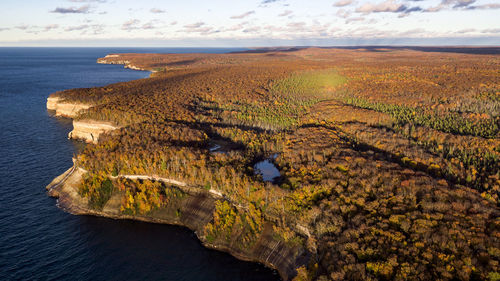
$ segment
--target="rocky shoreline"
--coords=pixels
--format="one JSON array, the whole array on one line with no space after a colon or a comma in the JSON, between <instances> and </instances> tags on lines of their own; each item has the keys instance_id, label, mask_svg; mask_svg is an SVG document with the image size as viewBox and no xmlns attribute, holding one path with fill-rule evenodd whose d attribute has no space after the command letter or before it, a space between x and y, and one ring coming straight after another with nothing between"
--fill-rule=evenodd
<instances>
[{"instance_id":1,"label":"rocky shoreline","mask_svg":"<svg viewBox=\"0 0 500 281\"><path fill-rule=\"evenodd\" d=\"M73 130L68 133L68 139L77 139L82 140L88 143L97 143L100 135L120 128L121 127L115 125L110 122L93 120L72 120ZM73 102L73 103L66 102L62 99L58 97L47 97L47 109L50 110L55 111L55 116L70 118L75 118L83 111L91 107L91 105Z\"/></svg>"},{"instance_id":2,"label":"rocky shoreline","mask_svg":"<svg viewBox=\"0 0 500 281\"><path fill-rule=\"evenodd\" d=\"M146 222L184 226L193 231L205 247L225 252L241 260L260 263L277 270L283 280L290 280L295 274L296 265L305 263L309 257L309 253L299 248L291 248L274 238L271 224L265 225L263 233L251 248L243 248L232 245L220 243L210 243L203 234L205 226L212 221L216 202L221 197L212 192L200 188L175 186L187 195L166 208L147 215L132 215L120 213L121 193L115 193L102 210L95 210L88 207L88 200L79 195L78 188L86 171L77 165L75 158L74 165L55 179L46 187L48 195L57 199L57 206L63 210L74 215L88 215L104 217L114 219L128 219ZM182 215L178 215L179 211Z\"/></svg>"},{"instance_id":3,"label":"rocky shoreline","mask_svg":"<svg viewBox=\"0 0 500 281\"><path fill-rule=\"evenodd\" d=\"M118 58L121 56L114 54L110 54L112 55L107 55L103 58L101 58L97 59L97 63L100 64L115 64L124 65L124 68L126 68L134 70L144 71L157 72L154 70L152 70L141 68L131 64L132 63L128 60L123 60Z\"/></svg>"},{"instance_id":4,"label":"rocky shoreline","mask_svg":"<svg viewBox=\"0 0 500 281\"><path fill-rule=\"evenodd\" d=\"M222 194L214 190L209 190L177 184L172 180L172 188L177 188L187 195L180 199L173 200L167 207L153 211L147 215L133 215L125 214L120 210L122 193L116 191L101 210L91 209L88 205L88 200L79 195L78 189L86 172L83 168L79 167L75 158L74 165L62 174L54 179L46 188L49 196L56 198L58 207L69 213L76 215L89 215L105 217L115 219L128 219L154 223L169 224L183 226L192 230L205 247L226 252L239 259L263 264L278 271L283 280L291 280L297 273L295 269L305 264L310 260L311 254L303 248L296 246L292 247L281 241L276 239L271 222L265 224L262 232L255 243L249 247L245 245L232 245L228 242L217 240L213 243L209 242L203 234L206 225L212 221L215 208L215 201L220 200L225 200ZM100 135L120 128L108 122L89 120L73 120L73 130L69 133L68 138L83 140L88 143L97 144ZM83 111L91 107L91 105L75 103L68 103L59 97L48 97L47 102L47 109L55 111L55 115L71 118L75 118ZM98 59L98 63L124 64L126 67L139 70L145 70L131 66L129 62L120 60L118 55L109 55L102 59ZM243 207L234 204L230 202L236 208ZM105 60L112 57L113 61ZM132 175L133 178L139 175Z\"/></svg>"},{"instance_id":5,"label":"rocky shoreline","mask_svg":"<svg viewBox=\"0 0 500 281\"><path fill-rule=\"evenodd\" d=\"M82 111L87 109L92 106L88 104L69 102L65 102L63 98L50 96L47 99L47 109L55 111L55 115L58 116L70 118L75 118Z\"/></svg>"}]
</instances>

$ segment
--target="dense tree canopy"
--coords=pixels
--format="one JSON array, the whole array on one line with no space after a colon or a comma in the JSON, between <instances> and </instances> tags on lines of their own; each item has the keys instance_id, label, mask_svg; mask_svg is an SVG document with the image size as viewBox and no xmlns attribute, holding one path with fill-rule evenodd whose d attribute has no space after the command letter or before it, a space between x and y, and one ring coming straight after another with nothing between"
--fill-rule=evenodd
<instances>
[{"instance_id":1,"label":"dense tree canopy","mask_svg":"<svg viewBox=\"0 0 500 281\"><path fill-rule=\"evenodd\" d=\"M242 247L249 247L262 235L265 225L270 224L276 239L292 246L300 246L312 253L311 263L298 269L297 280L500 280L500 171L499 166L500 56L490 55L428 53L399 49L379 51L320 49L303 49L292 52L278 52L211 55L207 54L157 55L124 54L108 60L126 60L135 66L158 71L150 78L96 88L64 91L54 94L69 101L93 104L77 118L112 121L123 128L102 137L97 145L88 145L78 157L78 164L89 171L80 190L94 208L102 208L112 193L122 193L121 211L131 214L146 213L165 206L184 195L178 190L159 181L109 180L118 175L154 175L178 180L199 188L217 191L225 196L216 203L214 218L205 229L205 238L210 241L227 240ZM265 182L254 171L254 163L267 158L272 159L282 175L273 182ZM216 144L222 147L218 152L211 148Z\"/></svg>"}]
</instances>

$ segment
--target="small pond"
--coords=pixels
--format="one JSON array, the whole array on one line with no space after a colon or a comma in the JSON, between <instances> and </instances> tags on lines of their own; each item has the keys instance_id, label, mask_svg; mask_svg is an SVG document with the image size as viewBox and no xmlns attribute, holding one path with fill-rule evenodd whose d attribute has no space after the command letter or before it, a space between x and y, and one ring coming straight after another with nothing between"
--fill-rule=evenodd
<instances>
[{"instance_id":1,"label":"small pond","mask_svg":"<svg viewBox=\"0 0 500 281\"><path fill-rule=\"evenodd\" d=\"M276 180L277 178L281 176L280 172L277 168L273 162L273 160L278 156L273 154L272 158L266 159L256 163L254 166L255 174L259 174L262 175L264 181L272 182Z\"/></svg>"}]
</instances>

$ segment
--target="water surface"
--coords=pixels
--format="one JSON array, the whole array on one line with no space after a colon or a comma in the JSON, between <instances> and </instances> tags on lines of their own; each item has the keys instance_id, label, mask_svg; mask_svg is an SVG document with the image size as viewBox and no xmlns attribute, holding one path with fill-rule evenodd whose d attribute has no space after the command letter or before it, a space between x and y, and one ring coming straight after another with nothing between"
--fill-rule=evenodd
<instances>
[{"instance_id":1,"label":"water surface","mask_svg":"<svg viewBox=\"0 0 500 281\"><path fill-rule=\"evenodd\" d=\"M258 162L254 165L254 169L255 173L262 176L262 180L265 181L272 182L274 181L281 176L280 172L274 163L273 162L275 158L276 160L277 155L274 155L270 157L270 158L262 160Z\"/></svg>"}]
</instances>

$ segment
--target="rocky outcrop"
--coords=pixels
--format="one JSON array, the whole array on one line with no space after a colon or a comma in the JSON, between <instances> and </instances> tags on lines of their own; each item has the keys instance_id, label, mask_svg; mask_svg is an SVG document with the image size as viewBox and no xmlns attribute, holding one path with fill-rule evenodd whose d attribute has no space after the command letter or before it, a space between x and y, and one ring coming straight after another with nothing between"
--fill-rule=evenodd
<instances>
[{"instance_id":1,"label":"rocky outcrop","mask_svg":"<svg viewBox=\"0 0 500 281\"><path fill-rule=\"evenodd\" d=\"M67 102L59 97L47 97L47 109L55 111L55 115L64 117L73 118L75 117L83 111L91 107L91 105L82 103L72 102Z\"/></svg>"},{"instance_id":2,"label":"rocky outcrop","mask_svg":"<svg viewBox=\"0 0 500 281\"><path fill-rule=\"evenodd\" d=\"M98 64L121 64L126 66L131 62L127 60L112 59L114 60L109 59L109 56L107 56L103 58L98 58L97 61ZM116 57L112 57L115 58L117 58ZM117 56L118 58L118 55L116 55Z\"/></svg>"},{"instance_id":3,"label":"rocky outcrop","mask_svg":"<svg viewBox=\"0 0 500 281\"><path fill-rule=\"evenodd\" d=\"M126 68L134 70L145 71L156 72L155 70L145 69L134 65L128 60L126 60L120 59L120 55L114 54L110 55L106 55L106 56L102 58L98 58L97 61L98 64L119 64L124 65L124 68Z\"/></svg>"},{"instance_id":4,"label":"rocky outcrop","mask_svg":"<svg viewBox=\"0 0 500 281\"><path fill-rule=\"evenodd\" d=\"M119 128L118 126L114 126L113 124L109 122L89 120L73 120L73 130L68 134L68 138L73 139L78 139L83 140L88 143L97 143L101 134L115 130Z\"/></svg>"},{"instance_id":5,"label":"rocky outcrop","mask_svg":"<svg viewBox=\"0 0 500 281\"><path fill-rule=\"evenodd\" d=\"M73 120L73 130L68 134L68 138L73 139L78 139L83 140L88 143L97 143L100 135L102 134L120 128L111 123L103 121L87 120ZM70 118L76 118L82 111L91 107L91 105L80 103L70 103L65 101L59 97L51 97L53 96L47 98L47 109L55 111L55 115Z\"/></svg>"},{"instance_id":6,"label":"rocky outcrop","mask_svg":"<svg viewBox=\"0 0 500 281\"><path fill-rule=\"evenodd\" d=\"M284 280L290 280L296 273L296 268L306 263L310 257L309 253L300 247L291 247L285 243L276 239L271 224L267 223L258 239L253 246L247 248L219 240L213 243L209 243L204 236L205 225L213 221L213 216L216 200L225 200L215 193L202 188L196 188L175 180L165 181L174 185L170 188L178 188L184 195L169 202L168 206L153 211L144 215L128 215L120 211L122 192L116 190L102 210L95 210L88 207L88 200L79 195L78 190L84 176L87 171L75 165L56 178L46 187L49 195L58 198L58 206L67 212L77 215L90 215L101 216L116 219L130 219L148 222L179 225L187 227L194 231L200 240L206 247L227 252L236 257L243 260L258 262L277 270ZM120 177L135 179L151 178L150 176L134 175L121 175Z\"/></svg>"}]
</instances>

